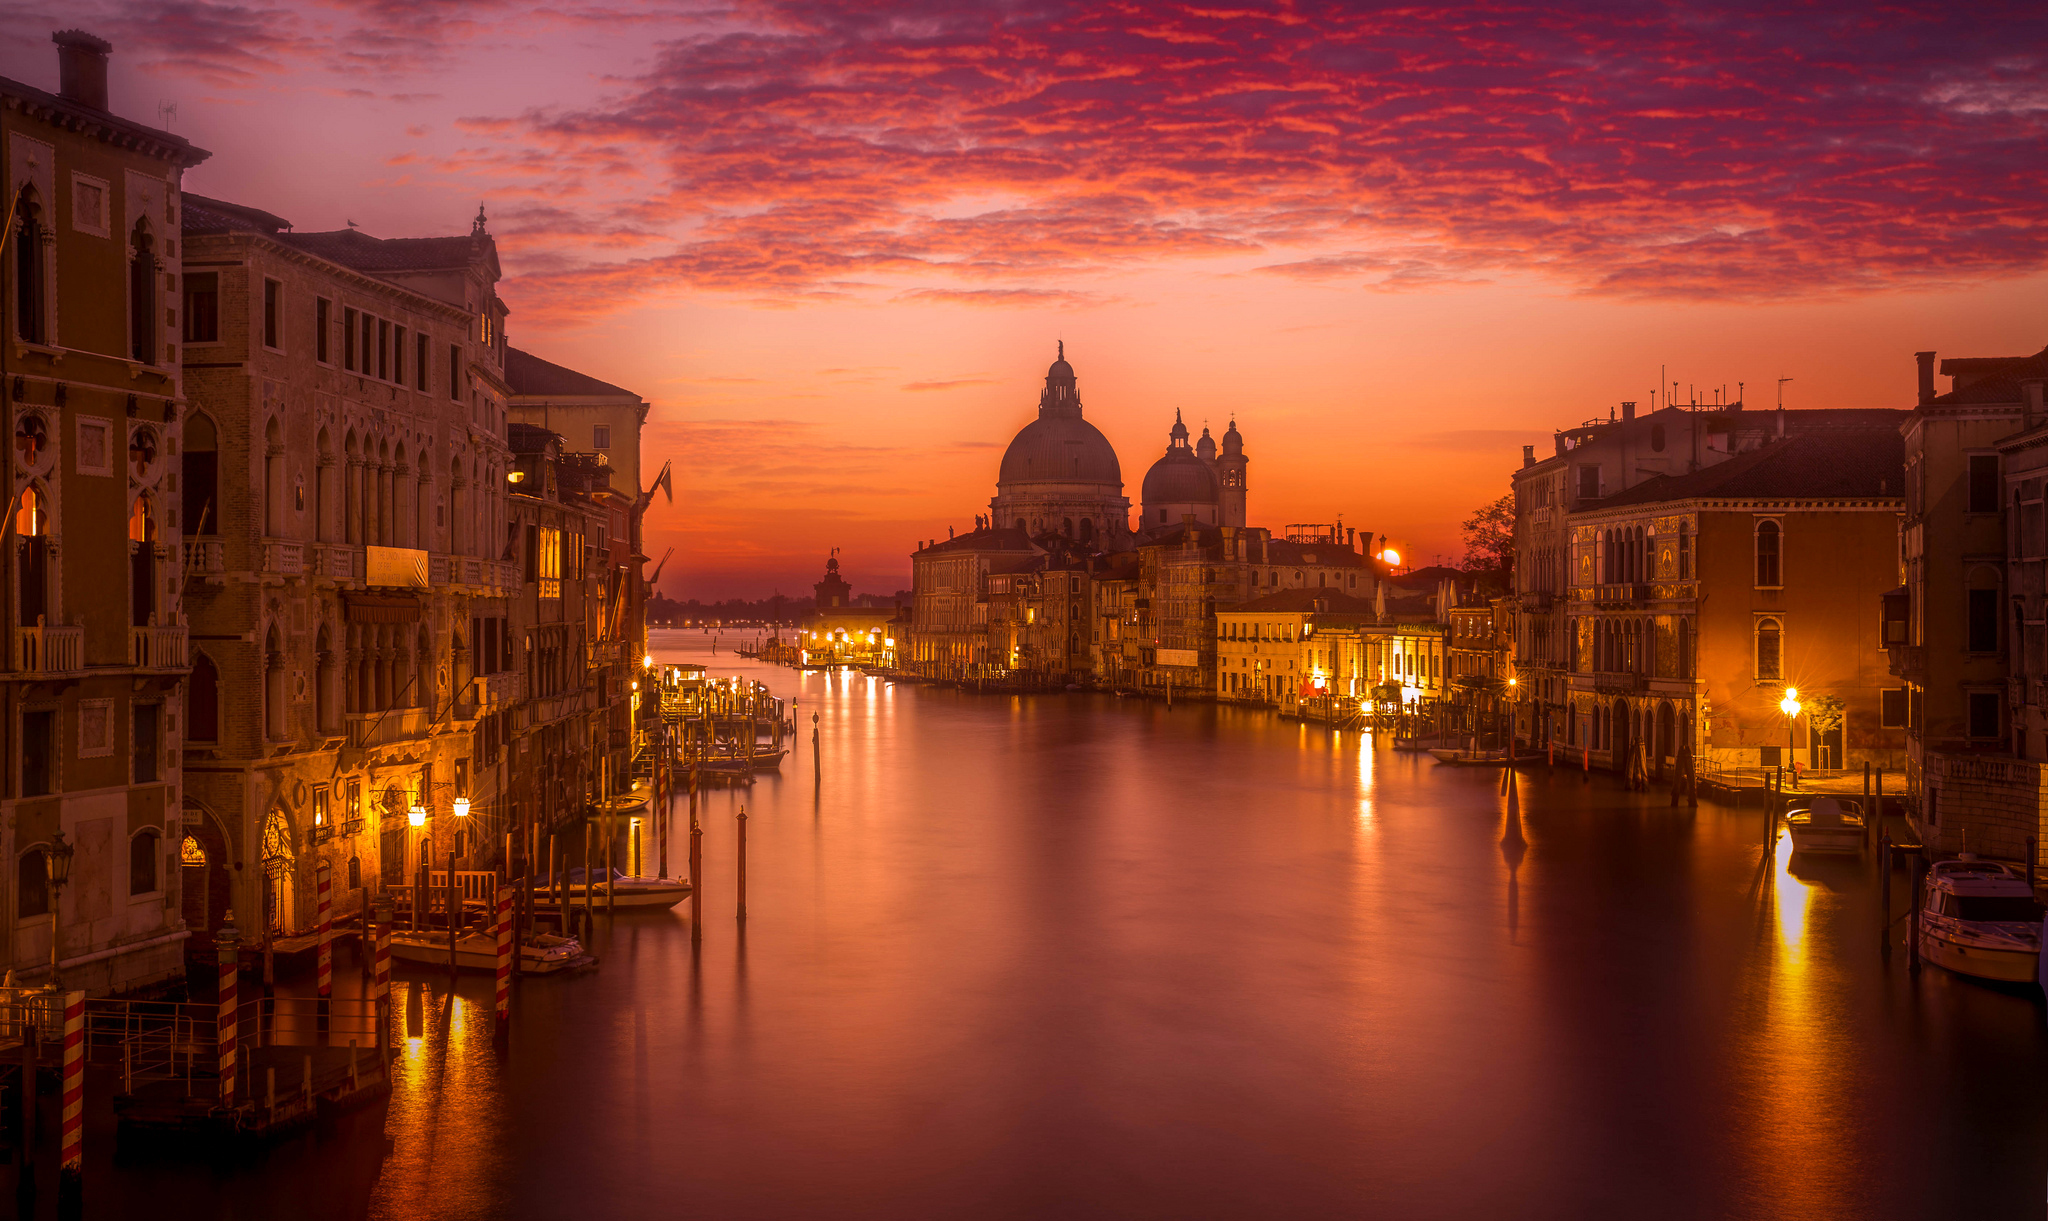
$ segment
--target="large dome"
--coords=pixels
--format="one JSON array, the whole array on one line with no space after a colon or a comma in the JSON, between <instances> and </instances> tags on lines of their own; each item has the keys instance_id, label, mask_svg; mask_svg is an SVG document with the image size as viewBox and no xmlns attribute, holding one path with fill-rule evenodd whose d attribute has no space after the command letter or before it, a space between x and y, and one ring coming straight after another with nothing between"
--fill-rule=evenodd
<instances>
[{"instance_id":1,"label":"large dome","mask_svg":"<svg viewBox=\"0 0 2048 1221\"><path fill-rule=\"evenodd\" d=\"M1153 464L1143 480L1141 495L1143 505L1148 509L1160 506L1184 504L1217 504L1220 499L1220 485L1211 467L1183 444L1170 450Z\"/></svg>"},{"instance_id":2,"label":"large dome","mask_svg":"<svg viewBox=\"0 0 2048 1221\"><path fill-rule=\"evenodd\" d=\"M1017 490L1022 485L1044 483L1105 485L1120 491L1122 483L1119 461L1108 439L1080 415L1047 413L1029 423L1012 439L999 468L999 484L1007 491Z\"/></svg>"}]
</instances>

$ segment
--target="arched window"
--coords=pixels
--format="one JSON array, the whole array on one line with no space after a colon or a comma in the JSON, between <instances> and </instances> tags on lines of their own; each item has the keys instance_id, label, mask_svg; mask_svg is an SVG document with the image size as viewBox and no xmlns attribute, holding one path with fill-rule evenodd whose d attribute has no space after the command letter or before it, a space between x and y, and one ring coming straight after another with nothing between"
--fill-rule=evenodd
<instances>
[{"instance_id":1,"label":"arched window","mask_svg":"<svg viewBox=\"0 0 2048 1221\"><path fill-rule=\"evenodd\" d=\"M153 238L146 219L140 219L131 234L130 267L131 357L146 364L156 364L158 335L160 330L156 264Z\"/></svg>"},{"instance_id":2,"label":"arched window","mask_svg":"<svg viewBox=\"0 0 2048 1221\"><path fill-rule=\"evenodd\" d=\"M1692 539L1689 523L1681 522L1678 529L1677 552L1677 561L1678 567L1677 580L1692 580Z\"/></svg>"},{"instance_id":3,"label":"arched window","mask_svg":"<svg viewBox=\"0 0 2048 1221\"><path fill-rule=\"evenodd\" d=\"M187 682L186 736L194 742L213 742L218 740L219 720L218 669L205 652L196 652L193 658L191 672Z\"/></svg>"},{"instance_id":4,"label":"arched window","mask_svg":"<svg viewBox=\"0 0 2048 1221\"><path fill-rule=\"evenodd\" d=\"M24 919L50 913L50 896L47 860L44 849L38 845L25 851L18 858L16 891L17 899L17 917Z\"/></svg>"},{"instance_id":5,"label":"arched window","mask_svg":"<svg viewBox=\"0 0 2048 1221\"><path fill-rule=\"evenodd\" d=\"M136 627L151 626L156 605L156 531L153 498L146 492L137 496L131 506L128 525L131 591L131 622Z\"/></svg>"},{"instance_id":6,"label":"arched window","mask_svg":"<svg viewBox=\"0 0 2048 1221\"><path fill-rule=\"evenodd\" d=\"M316 441L317 453L314 480L314 536L317 541L328 542L334 541L336 534L334 521L336 508L335 493L336 461L330 433L326 428L321 428Z\"/></svg>"},{"instance_id":7,"label":"arched window","mask_svg":"<svg viewBox=\"0 0 2048 1221\"><path fill-rule=\"evenodd\" d=\"M1677 627L1677 652L1678 678L1689 679L1693 677L1692 632L1689 619L1680 618Z\"/></svg>"},{"instance_id":8,"label":"arched window","mask_svg":"<svg viewBox=\"0 0 2048 1221\"><path fill-rule=\"evenodd\" d=\"M1778 682L1783 680L1783 644L1781 623L1773 618L1762 618L1757 621L1755 645L1755 677L1760 682Z\"/></svg>"},{"instance_id":9,"label":"arched window","mask_svg":"<svg viewBox=\"0 0 2048 1221\"><path fill-rule=\"evenodd\" d=\"M159 863L160 833L154 829L143 829L130 838L130 896L152 894L161 889Z\"/></svg>"},{"instance_id":10,"label":"arched window","mask_svg":"<svg viewBox=\"0 0 2048 1221\"><path fill-rule=\"evenodd\" d=\"M182 515L180 519L189 534L210 536L219 534L218 469L218 435L213 423L206 415L194 413L185 422L182 445Z\"/></svg>"},{"instance_id":11,"label":"arched window","mask_svg":"<svg viewBox=\"0 0 2048 1221\"><path fill-rule=\"evenodd\" d=\"M345 541L352 544L363 542L362 527L362 469L359 445L355 432L351 429L346 436L344 447L345 470L344 475L344 525Z\"/></svg>"},{"instance_id":12,"label":"arched window","mask_svg":"<svg viewBox=\"0 0 2048 1221\"><path fill-rule=\"evenodd\" d=\"M286 734L285 691L285 673L279 633L273 626L267 634L265 648L265 665L264 706L266 736L273 741L285 739Z\"/></svg>"},{"instance_id":13,"label":"arched window","mask_svg":"<svg viewBox=\"0 0 2048 1221\"><path fill-rule=\"evenodd\" d=\"M45 495L39 486L32 484L24 488L17 504L14 527L19 538L17 582L22 626L42 626L49 612L48 551L49 520Z\"/></svg>"},{"instance_id":14,"label":"arched window","mask_svg":"<svg viewBox=\"0 0 2048 1221\"><path fill-rule=\"evenodd\" d=\"M265 430L264 481L263 495L264 531L266 537L281 537L282 531L284 480L284 447L281 427L274 417L268 423Z\"/></svg>"},{"instance_id":15,"label":"arched window","mask_svg":"<svg viewBox=\"0 0 2048 1221\"><path fill-rule=\"evenodd\" d=\"M1776 521L1765 520L1757 526L1755 538L1755 586L1773 588L1782 586L1782 573L1781 556L1782 534L1780 525Z\"/></svg>"},{"instance_id":16,"label":"arched window","mask_svg":"<svg viewBox=\"0 0 2048 1221\"><path fill-rule=\"evenodd\" d=\"M40 344L48 342L47 295L45 232L41 207L33 188L24 186L17 197L15 231L12 235L15 253L16 315L18 336L25 342Z\"/></svg>"},{"instance_id":17,"label":"arched window","mask_svg":"<svg viewBox=\"0 0 2048 1221\"><path fill-rule=\"evenodd\" d=\"M336 694L338 658L335 653L329 628L322 625L316 640L315 719L320 731L332 731L338 726Z\"/></svg>"},{"instance_id":18,"label":"arched window","mask_svg":"<svg viewBox=\"0 0 2048 1221\"><path fill-rule=\"evenodd\" d=\"M1080 541L1085 542L1091 542L1094 538L1094 524L1091 518L1083 518L1080 523Z\"/></svg>"}]
</instances>

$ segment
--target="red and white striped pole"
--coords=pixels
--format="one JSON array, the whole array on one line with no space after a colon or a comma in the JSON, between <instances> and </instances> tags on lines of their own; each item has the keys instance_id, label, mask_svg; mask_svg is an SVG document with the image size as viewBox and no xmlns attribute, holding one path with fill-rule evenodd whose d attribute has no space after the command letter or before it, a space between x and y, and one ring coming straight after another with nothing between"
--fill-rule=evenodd
<instances>
[{"instance_id":1,"label":"red and white striped pole","mask_svg":"<svg viewBox=\"0 0 2048 1221\"><path fill-rule=\"evenodd\" d=\"M373 985L373 1000L380 1002L388 1000L390 993L390 951L393 917L390 901L386 899L378 902L375 938Z\"/></svg>"},{"instance_id":2,"label":"red and white striped pole","mask_svg":"<svg viewBox=\"0 0 2048 1221\"><path fill-rule=\"evenodd\" d=\"M83 1165L82 1140L85 1045L84 1040L84 991L71 991L64 994L64 1039L62 1053L62 1104L60 1181L68 1180L75 1188L81 1178Z\"/></svg>"},{"instance_id":3,"label":"red and white striped pole","mask_svg":"<svg viewBox=\"0 0 2048 1221\"><path fill-rule=\"evenodd\" d=\"M321 860L316 867L317 907L317 956L316 979L318 996L324 1001L330 999L332 992L332 870L329 861Z\"/></svg>"},{"instance_id":4,"label":"red and white striped pole","mask_svg":"<svg viewBox=\"0 0 2048 1221\"><path fill-rule=\"evenodd\" d=\"M497 893L495 1014L498 1022L503 1023L509 1020L510 1002L510 982L513 950L512 913L512 888L500 884Z\"/></svg>"},{"instance_id":5,"label":"red and white striped pole","mask_svg":"<svg viewBox=\"0 0 2048 1221\"><path fill-rule=\"evenodd\" d=\"M240 934L233 925L230 911L223 926L215 935L219 967L219 1003L217 1025L217 1068L221 1103L225 1106L233 1106L236 1091L237 1049L237 990Z\"/></svg>"}]
</instances>

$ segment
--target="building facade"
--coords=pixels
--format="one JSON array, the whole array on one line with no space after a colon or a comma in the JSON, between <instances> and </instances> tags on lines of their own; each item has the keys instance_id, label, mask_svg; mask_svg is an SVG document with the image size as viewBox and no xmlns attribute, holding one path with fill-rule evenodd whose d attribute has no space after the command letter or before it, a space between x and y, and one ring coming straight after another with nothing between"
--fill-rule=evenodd
<instances>
[{"instance_id":1,"label":"building facade","mask_svg":"<svg viewBox=\"0 0 2048 1221\"><path fill-rule=\"evenodd\" d=\"M184 172L208 155L176 136L118 117L108 111L109 44L76 30L56 34L60 88L55 94L0 78L0 155L8 198L0 304L0 385L14 442L6 476L8 551L1 602L10 620L0 730L8 743L0 802L0 846L11 866L0 877L0 956L18 981L51 982L52 963L66 986L105 992L145 988L183 975L181 756L187 636L182 573L187 522L177 488L187 412L182 307L178 292Z\"/></svg>"}]
</instances>

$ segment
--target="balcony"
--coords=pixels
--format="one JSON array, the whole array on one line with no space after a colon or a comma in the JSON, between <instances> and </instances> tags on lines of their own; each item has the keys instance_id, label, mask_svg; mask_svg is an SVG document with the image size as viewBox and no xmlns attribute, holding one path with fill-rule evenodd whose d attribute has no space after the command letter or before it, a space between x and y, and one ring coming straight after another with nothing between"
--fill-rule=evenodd
<instances>
[{"instance_id":1,"label":"balcony","mask_svg":"<svg viewBox=\"0 0 2048 1221\"><path fill-rule=\"evenodd\" d=\"M224 575L225 570L223 541L218 540L201 539L184 542L185 569L188 574L207 577Z\"/></svg>"},{"instance_id":2,"label":"balcony","mask_svg":"<svg viewBox=\"0 0 2048 1221\"><path fill-rule=\"evenodd\" d=\"M1647 688L1647 679L1645 675L1629 672L1597 672L1592 675L1594 691L1604 695L1626 695L1643 693Z\"/></svg>"},{"instance_id":3,"label":"balcony","mask_svg":"<svg viewBox=\"0 0 2048 1221\"><path fill-rule=\"evenodd\" d=\"M463 720L472 720L479 715L496 711L518 701L523 693L525 677L521 672L507 671L494 674L477 676L459 695L454 708L454 717Z\"/></svg>"},{"instance_id":4,"label":"balcony","mask_svg":"<svg viewBox=\"0 0 2048 1221\"><path fill-rule=\"evenodd\" d=\"M365 573L365 553L363 547L347 544L323 543L312 547L312 573L318 577L340 581L363 580Z\"/></svg>"},{"instance_id":5,"label":"balcony","mask_svg":"<svg viewBox=\"0 0 2048 1221\"><path fill-rule=\"evenodd\" d=\"M45 677L78 673L84 669L84 630L82 626L24 627L16 629L14 662L17 670L30 677Z\"/></svg>"},{"instance_id":6,"label":"balcony","mask_svg":"<svg viewBox=\"0 0 2048 1221\"><path fill-rule=\"evenodd\" d=\"M1924 681L1926 666L1926 646L1894 644L1887 649L1889 672L1894 677L1906 680Z\"/></svg>"},{"instance_id":7,"label":"balcony","mask_svg":"<svg viewBox=\"0 0 2048 1221\"><path fill-rule=\"evenodd\" d=\"M267 539L262 542L262 574L295 578L304 575L304 545L300 542L275 539Z\"/></svg>"},{"instance_id":8,"label":"balcony","mask_svg":"<svg viewBox=\"0 0 2048 1221\"><path fill-rule=\"evenodd\" d=\"M1591 591L1591 600L1597 603L1633 605L1650 601L1654 595L1653 586L1643 583L1596 584Z\"/></svg>"},{"instance_id":9,"label":"balcony","mask_svg":"<svg viewBox=\"0 0 2048 1221\"><path fill-rule=\"evenodd\" d=\"M429 709L416 708L394 708L382 713L354 713L347 716L348 741L350 746L361 749L418 739L424 736L430 723Z\"/></svg>"},{"instance_id":10,"label":"balcony","mask_svg":"<svg viewBox=\"0 0 2048 1221\"><path fill-rule=\"evenodd\" d=\"M187 667L187 628L183 626L145 626L130 628L129 662L137 669L156 671L181 671Z\"/></svg>"}]
</instances>

